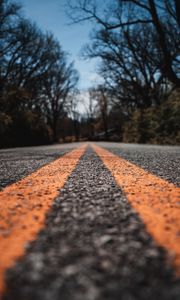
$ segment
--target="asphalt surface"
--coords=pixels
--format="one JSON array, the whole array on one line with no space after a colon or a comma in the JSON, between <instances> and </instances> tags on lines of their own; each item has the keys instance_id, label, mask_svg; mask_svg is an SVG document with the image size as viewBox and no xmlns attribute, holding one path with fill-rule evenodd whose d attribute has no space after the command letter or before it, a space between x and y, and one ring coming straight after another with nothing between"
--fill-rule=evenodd
<instances>
[{"instance_id":1,"label":"asphalt surface","mask_svg":"<svg viewBox=\"0 0 180 300\"><path fill-rule=\"evenodd\" d=\"M35 171L41 167L47 164L68 152L77 146L76 142L71 144L45 146L29 147L20 148L4 149L0 150L0 190L6 186L19 180Z\"/></svg>"},{"instance_id":2,"label":"asphalt surface","mask_svg":"<svg viewBox=\"0 0 180 300\"><path fill-rule=\"evenodd\" d=\"M3 299L8 300L54 300L58 299L69 300L99 300L103 299L142 300L149 299L180 300L180 280L176 279L172 267L168 264L166 251L157 246L145 229L144 225L130 205L110 173L104 166L99 157L89 148L81 159L60 193L47 216L45 228L40 232L37 240L28 245L26 255L18 262L14 268L7 271L6 276L6 281L8 289ZM161 147L104 143L98 144L155 174L176 184L180 181L178 168L180 147ZM24 176L55 158L70 149L68 145L53 148L49 147L45 149L40 147L31 149L2 151L0 154L6 162L1 176L4 186ZM8 179L9 170L10 170L12 178ZM77 146L72 144L71 148Z\"/></svg>"},{"instance_id":3,"label":"asphalt surface","mask_svg":"<svg viewBox=\"0 0 180 300\"><path fill-rule=\"evenodd\" d=\"M102 143L96 143L100 146L103 147L109 151L139 166L151 173L159 177L177 185L180 186L180 146L170 146L148 145L128 144L100 142Z\"/></svg>"}]
</instances>

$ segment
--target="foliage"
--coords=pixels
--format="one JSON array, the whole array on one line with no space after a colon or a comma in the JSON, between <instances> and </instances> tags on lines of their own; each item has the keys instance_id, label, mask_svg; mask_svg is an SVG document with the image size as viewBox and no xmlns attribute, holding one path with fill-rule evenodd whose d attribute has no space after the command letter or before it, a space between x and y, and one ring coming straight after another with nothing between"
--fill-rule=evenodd
<instances>
[{"instance_id":1,"label":"foliage","mask_svg":"<svg viewBox=\"0 0 180 300\"><path fill-rule=\"evenodd\" d=\"M133 112L131 120L124 124L123 141L126 142L144 143L161 144L180 144L180 91L176 91L171 94L167 100L156 108L149 108L142 111L141 110L137 110Z\"/></svg>"}]
</instances>

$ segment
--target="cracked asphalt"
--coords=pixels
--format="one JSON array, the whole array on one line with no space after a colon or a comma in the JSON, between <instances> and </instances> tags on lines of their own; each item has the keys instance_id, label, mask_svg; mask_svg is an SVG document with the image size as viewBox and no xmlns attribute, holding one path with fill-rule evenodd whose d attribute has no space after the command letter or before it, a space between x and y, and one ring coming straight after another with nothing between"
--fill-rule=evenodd
<instances>
[{"instance_id":1,"label":"cracked asphalt","mask_svg":"<svg viewBox=\"0 0 180 300\"><path fill-rule=\"evenodd\" d=\"M7 290L3 297L4 300L60 300L103 300L107 299L116 300L180 300L180 281L175 275L165 250L157 245L146 231L145 227L138 215L130 205L111 174L105 167L100 159L90 147L88 148L57 197L46 217L45 225L34 242L28 243L26 254L15 266L6 272L6 280ZM179 179L179 174L178 170L180 147L161 147L117 144L107 143L99 143L99 145L121 156L151 172L165 179L178 185ZM68 151L77 145L71 144L53 148L36 148L20 150L12 150L0 152L3 168L0 177L3 187L23 177ZM7 178L9 173L12 178Z\"/></svg>"}]
</instances>

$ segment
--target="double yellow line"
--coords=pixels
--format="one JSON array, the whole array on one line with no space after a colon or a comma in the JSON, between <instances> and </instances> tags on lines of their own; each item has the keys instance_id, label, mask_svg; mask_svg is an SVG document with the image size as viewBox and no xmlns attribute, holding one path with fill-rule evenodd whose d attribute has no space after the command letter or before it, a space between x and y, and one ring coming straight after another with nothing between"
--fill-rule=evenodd
<instances>
[{"instance_id":1,"label":"double yellow line","mask_svg":"<svg viewBox=\"0 0 180 300\"><path fill-rule=\"evenodd\" d=\"M1 294L5 289L4 280L4 273L6 269L11 267L17 259L25 253L25 247L26 243L35 239L39 231L44 225L45 215L50 208L53 201L57 196L81 157L85 153L86 145L72 151L56 160L16 183L9 186L0 192L0 291ZM173 185L151 174L102 148L93 145L93 148L113 175L117 183L122 189L131 204L139 214L145 224L148 231L158 244L166 248L171 255L176 271L180 276L180 189Z\"/></svg>"}]
</instances>

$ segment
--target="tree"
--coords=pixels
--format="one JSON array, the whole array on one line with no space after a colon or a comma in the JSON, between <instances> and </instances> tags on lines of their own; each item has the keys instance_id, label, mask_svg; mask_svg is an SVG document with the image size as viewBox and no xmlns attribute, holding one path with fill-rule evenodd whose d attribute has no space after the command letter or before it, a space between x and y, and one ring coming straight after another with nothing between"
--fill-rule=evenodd
<instances>
[{"instance_id":1,"label":"tree","mask_svg":"<svg viewBox=\"0 0 180 300\"><path fill-rule=\"evenodd\" d=\"M180 17L178 0L167 0L163 1L155 0L117 0L112 3L111 1L105 1L104 9L100 9L97 1L78 0L74 5L71 0L69 2L69 14L74 22L81 22L87 20L95 21L99 32L103 29L107 32L116 32L124 28L132 28L142 23L144 26L151 25L155 32L156 40L160 61L159 65L160 71L175 87L180 87L179 69L176 65L180 63L179 58L179 54L180 46L178 42L179 30L179 23ZM174 34L176 37L176 42L174 45ZM172 49L175 50L172 54Z\"/></svg>"},{"instance_id":2,"label":"tree","mask_svg":"<svg viewBox=\"0 0 180 300\"><path fill-rule=\"evenodd\" d=\"M87 46L84 50L84 55L92 58L97 57L101 58L101 65L99 69L100 74L105 78L106 84L111 91L111 99L116 105L118 104L125 107L147 107L160 102L163 97L164 90L166 86L166 82L165 79L159 71L158 64L159 59L154 40L154 33L151 27L146 27L139 25L131 29L123 29L119 32L107 32L106 30L102 30L95 35L91 46Z\"/></svg>"},{"instance_id":3,"label":"tree","mask_svg":"<svg viewBox=\"0 0 180 300\"><path fill-rule=\"evenodd\" d=\"M19 6L13 2L4 0L0 0L0 19L1 23L0 32L0 43L1 47L0 56L0 82L1 86L0 95L0 127L3 134L1 145L5 144L10 145L28 143L28 136L30 143L38 143L38 134L39 136L39 141L48 141L50 131L53 131L53 139L57 140L58 135L57 133L58 123L60 119L68 114L68 96L76 86L78 79L78 75L72 64L68 62L67 58L59 43L51 33L45 33L40 30L38 26L27 19L23 18ZM13 140L13 135L17 138ZM8 138L5 143L7 134Z\"/></svg>"},{"instance_id":4,"label":"tree","mask_svg":"<svg viewBox=\"0 0 180 300\"><path fill-rule=\"evenodd\" d=\"M78 75L77 71L73 67L72 63L68 65L66 61L65 53L59 48L59 57L55 64L52 65L47 75L44 79L43 86L43 93L41 96L42 100L41 101L41 105L42 109L53 132L53 140L56 141L58 140L57 130L58 122L64 115L68 111L69 101L69 96L71 92L75 89L78 81ZM59 47L58 45L55 46Z\"/></svg>"},{"instance_id":5,"label":"tree","mask_svg":"<svg viewBox=\"0 0 180 300\"><path fill-rule=\"evenodd\" d=\"M2 92L3 94L4 80L4 74L6 67L6 55L11 47L12 43L12 38L16 24L19 19L20 6L6 0L0 0L0 101L1 103Z\"/></svg>"},{"instance_id":6,"label":"tree","mask_svg":"<svg viewBox=\"0 0 180 300\"><path fill-rule=\"evenodd\" d=\"M102 126L105 133L105 137L108 141L108 120L110 105L108 96L108 92L105 86L101 85L99 85L95 88L90 89L89 94L90 92L90 97L91 99L96 101L96 109L97 111L96 114L98 118L99 116L101 121L102 119Z\"/></svg>"},{"instance_id":7,"label":"tree","mask_svg":"<svg viewBox=\"0 0 180 300\"><path fill-rule=\"evenodd\" d=\"M1 23L0 30L0 41L1 49L0 54L0 58L1 60L3 56L8 50L11 46L11 36L12 36L18 20L19 20L20 15L19 17L21 7L20 5L12 2L10 2L7 0L0 0L0 25Z\"/></svg>"}]
</instances>

